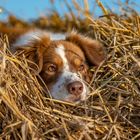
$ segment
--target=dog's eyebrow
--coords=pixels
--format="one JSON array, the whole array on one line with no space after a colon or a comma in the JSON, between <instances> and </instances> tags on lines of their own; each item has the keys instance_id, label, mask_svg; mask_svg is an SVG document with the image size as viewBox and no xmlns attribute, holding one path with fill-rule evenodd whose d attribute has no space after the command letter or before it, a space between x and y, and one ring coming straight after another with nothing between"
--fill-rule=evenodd
<instances>
[{"instance_id":1,"label":"dog's eyebrow","mask_svg":"<svg viewBox=\"0 0 140 140\"><path fill-rule=\"evenodd\" d=\"M78 58L82 60L83 61L84 61L82 57L80 55L73 51L69 49L65 49L66 52L70 52L76 55L77 57L78 55Z\"/></svg>"}]
</instances>

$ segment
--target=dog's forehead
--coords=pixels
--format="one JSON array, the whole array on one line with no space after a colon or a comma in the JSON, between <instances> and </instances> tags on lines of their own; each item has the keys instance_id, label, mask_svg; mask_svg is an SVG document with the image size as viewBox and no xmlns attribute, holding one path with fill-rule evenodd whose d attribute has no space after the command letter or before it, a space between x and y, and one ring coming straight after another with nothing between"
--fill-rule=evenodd
<instances>
[{"instance_id":1,"label":"dog's forehead","mask_svg":"<svg viewBox=\"0 0 140 140\"><path fill-rule=\"evenodd\" d=\"M59 55L62 60L64 66L64 70L69 70L69 68L68 61L66 57L65 50L64 46L61 44L59 44L55 49L56 54Z\"/></svg>"},{"instance_id":2,"label":"dog's forehead","mask_svg":"<svg viewBox=\"0 0 140 140\"><path fill-rule=\"evenodd\" d=\"M66 57L68 61L71 61L75 59L75 58L85 61L85 58L84 53L81 49L81 48L74 44L70 42L64 41L61 41L57 42L57 44L55 50L56 53L62 57L60 58L65 58Z\"/></svg>"}]
</instances>

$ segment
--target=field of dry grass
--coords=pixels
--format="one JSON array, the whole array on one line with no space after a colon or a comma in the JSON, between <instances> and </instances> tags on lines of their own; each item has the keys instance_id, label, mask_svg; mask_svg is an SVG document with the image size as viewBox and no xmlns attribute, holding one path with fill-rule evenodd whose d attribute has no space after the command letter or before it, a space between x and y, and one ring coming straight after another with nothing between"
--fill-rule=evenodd
<instances>
[{"instance_id":1,"label":"field of dry grass","mask_svg":"<svg viewBox=\"0 0 140 140\"><path fill-rule=\"evenodd\" d=\"M8 23L0 22L0 27L5 26L3 25L18 27L26 27L28 28L34 26L42 28L52 29L55 31L66 31L74 28L81 32L90 36L102 42L106 49L107 55L107 59L105 63L97 69L91 66L91 70L93 73L93 77L89 86L92 88L97 87L89 95L86 101L76 104L61 102L50 98L44 93L42 88L39 84L35 75L30 72L27 60L22 55L21 57L11 54L8 50L8 40L6 36L1 36L0 41L0 139L9 140L19 140L17 139L26 140L71 140L131 140L140 140L140 15L133 11L131 14L119 15L113 13L109 13L102 4L102 3L97 2L105 15L97 19L90 16L89 12L83 12L85 19L76 19L71 11L72 19L66 17L62 19L55 13L48 17L38 19L29 23L27 23L10 16Z\"/></svg>"}]
</instances>

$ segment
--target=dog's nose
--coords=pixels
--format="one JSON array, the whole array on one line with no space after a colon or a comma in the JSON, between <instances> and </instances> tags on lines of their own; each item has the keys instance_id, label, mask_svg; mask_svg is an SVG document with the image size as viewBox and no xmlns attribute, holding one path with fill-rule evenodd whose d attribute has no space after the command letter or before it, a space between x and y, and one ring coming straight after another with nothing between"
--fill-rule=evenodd
<instances>
[{"instance_id":1,"label":"dog's nose","mask_svg":"<svg viewBox=\"0 0 140 140\"><path fill-rule=\"evenodd\" d=\"M79 81L74 81L76 82L69 83L67 86L67 88L70 94L79 95L83 92L83 84Z\"/></svg>"}]
</instances>

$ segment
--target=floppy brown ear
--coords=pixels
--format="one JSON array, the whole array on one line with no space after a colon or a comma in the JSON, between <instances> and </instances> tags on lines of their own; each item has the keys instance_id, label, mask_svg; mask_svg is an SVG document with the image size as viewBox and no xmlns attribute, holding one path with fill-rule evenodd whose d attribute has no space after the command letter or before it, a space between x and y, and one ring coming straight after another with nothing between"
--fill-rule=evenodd
<instances>
[{"instance_id":1,"label":"floppy brown ear","mask_svg":"<svg viewBox=\"0 0 140 140\"><path fill-rule=\"evenodd\" d=\"M105 53L103 46L100 42L97 41L92 39L76 33L74 32L73 32L67 36L66 39L66 40L71 42L77 45L82 49L85 54L85 57L86 55L88 61L92 64L94 64L98 66L104 61L106 56Z\"/></svg>"},{"instance_id":2,"label":"floppy brown ear","mask_svg":"<svg viewBox=\"0 0 140 140\"><path fill-rule=\"evenodd\" d=\"M43 55L48 46L50 42L50 39L48 38L44 38L46 39L42 39L39 41L32 43L21 46L18 46L17 49L18 52L22 52L28 60L30 60L31 63L29 65L32 69L36 70L37 66L36 68L35 65L36 64L38 67L37 73L40 73L42 69L43 65ZM32 63L36 63L34 64ZM21 56L21 53L20 54Z\"/></svg>"}]
</instances>

